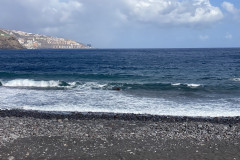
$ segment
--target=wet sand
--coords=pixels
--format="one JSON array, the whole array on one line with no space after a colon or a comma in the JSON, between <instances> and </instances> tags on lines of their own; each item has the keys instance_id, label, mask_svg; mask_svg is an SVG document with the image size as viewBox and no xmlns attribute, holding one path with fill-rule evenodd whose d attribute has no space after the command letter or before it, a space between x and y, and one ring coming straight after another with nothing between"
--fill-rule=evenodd
<instances>
[{"instance_id":1,"label":"wet sand","mask_svg":"<svg viewBox=\"0 0 240 160\"><path fill-rule=\"evenodd\" d=\"M239 117L220 117L216 118L188 117L155 116L149 115L120 114L106 113L60 113L14 110L5 110L0 112L0 159L94 159L187 159L240 159L240 126Z\"/></svg>"}]
</instances>

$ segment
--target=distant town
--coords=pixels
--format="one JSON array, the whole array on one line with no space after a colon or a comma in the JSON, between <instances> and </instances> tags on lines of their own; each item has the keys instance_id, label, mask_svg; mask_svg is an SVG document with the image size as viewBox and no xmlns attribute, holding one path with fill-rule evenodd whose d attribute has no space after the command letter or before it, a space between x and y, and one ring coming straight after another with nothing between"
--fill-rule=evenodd
<instances>
[{"instance_id":1,"label":"distant town","mask_svg":"<svg viewBox=\"0 0 240 160\"><path fill-rule=\"evenodd\" d=\"M91 48L91 44L85 45L81 43L79 43L75 41L63 38L58 38L44 35L36 34L29 33L20 31L3 29L0 29L0 36L5 37L11 37L9 36L15 37L24 48L29 49L74 49Z\"/></svg>"}]
</instances>

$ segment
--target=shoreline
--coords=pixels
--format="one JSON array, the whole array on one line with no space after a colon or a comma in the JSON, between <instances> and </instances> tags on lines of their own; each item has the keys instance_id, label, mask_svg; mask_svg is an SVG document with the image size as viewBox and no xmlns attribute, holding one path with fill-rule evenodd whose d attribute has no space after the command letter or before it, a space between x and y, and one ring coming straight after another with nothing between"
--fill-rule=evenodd
<instances>
[{"instance_id":1,"label":"shoreline","mask_svg":"<svg viewBox=\"0 0 240 160\"><path fill-rule=\"evenodd\" d=\"M228 117L221 116L217 117L207 117L195 116L197 117L191 116L182 116L162 115L140 114L129 113L125 113L103 112L77 112L49 111L28 110L18 109L11 109L1 110L0 108L0 117L28 117L44 119L54 119L52 118L61 119L66 119L64 118L75 120L90 120L97 119L115 120L136 121L151 121L155 122L159 121L164 122L191 122L189 121L196 122L207 122L211 123L228 124L233 124L240 123L240 116Z\"/></svg>"},{"instance_id":2,"label":"shoreline","mask_svg":"<svg viewBox=\"0 0 240 160\"><path fill-rule=\"evenodd\" d=\"M120 159L181 159L187 160L194 159L230 159L232 160L240 158L240 126L239 117L225 117L205 118L161 116L147 115L124 114L106 113L92 113L67 112L63 113L55 112L47 112L16 110L0 110L0 159L8 160L25 159L111 159L115 160Z\"/></svg>"}]
</instances>

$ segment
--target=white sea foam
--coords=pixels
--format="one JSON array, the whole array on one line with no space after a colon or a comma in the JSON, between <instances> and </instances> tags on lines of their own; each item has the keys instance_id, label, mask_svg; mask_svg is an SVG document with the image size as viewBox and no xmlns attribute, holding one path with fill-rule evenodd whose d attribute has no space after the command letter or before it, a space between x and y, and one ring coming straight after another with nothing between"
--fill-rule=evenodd
<instances>
[{"instance_id":1,"label":"white sea foam","mask_svg":"<svg viewBox=\"0 0 240 160\"><path fill-rule=\"evenodd\" d=\"M185 84L189 87L195 88L201 86L200 84Z\"/></svg>"},{"instance_id":2,"label":"white sea foam","mask_svg":"<svg viewBox=\"0 0 240 160\"><path fill-rule=\"evenodd\" d=\"M173 83L170 85L177 86L181 85L181 83Z\"/></svg>"},{"instance_id":3,"label":"white sea foam","mask_svg":"<svg viewBox=\"0 0 240 160\"><path fill-rule=\"evenodd\" d=\"M195 84L191 83L193 84L181 83L173 83L170 85L175 86L185 85L189 87L194 88L201 86L201 84Z\"/></svg>"},{"instance_id":4,"label":"white sea foam","mask_svg":"<svg viewBox=\"0 0 240 160\"><path fill-rule=\"evenodd\" d=\"M60 81L52 81L54 80L48 81L36 81L28 79L18 79L9 81L5 82L2 82L2 85L8 87L59 87L60 83Z\"/></svg>"},{"instance_id":5,"label":"white sea foam","mask_svg":"<svg viewBox=\"0 0 240 160\"><path fill-rule=\"evenodd\" d=\"M87 82L83 83L74 82L70 83L71 85L76 86L78 87L76 88L88 90L93 89L102 89L108 85L106 84L101 84L94 82Z\"/></svg>"},{"instance_id":6,"label":"white sea foam","mask_svg":"<svg viewBox=\"0 0 240 160\"><path fill-rule=\"evenodd\" d=\"M4 81L0 81L2 85L2 86L9 87L25 87L42 88L76 88L88 90L93 89L102 89L108 86L106 85L108 84L101 84L94 82L83 82L85 83L77 82L68 82L49 80L51 81L39 81L28 79L14 79L16 80Z\"/></svg>"},{"instance_id":7,"label":"white sea foam","mask_svg":"<svg viewBox=\"0 0 240 160\"><path fill-rule=\"evenodd\" d=\"M232 78L233 81L240 81L240 78Z\"/></svg>"},{"instance_id":8,"label":"white sea foam","mask_svg":"<svg viewBox=\"0 0 240 160\"><path fill-rule=\"evenodd\" d=\"M162 98L158 98L140 97L131 95L124 92L119 92L111 90L89 90L76 88L69 90L25 90L18 88L1 88L0 93L0 109L6 109L17 108L37 110L48 111L64 111L93 112L104 112L125 113L129 113L163 115L186 116L208 116L212 117L217 116L240 116L239 105L240 101L239 97L230 100L222 99L210 100L190 99L178 100Z\"/></svg>"}]
</instances>

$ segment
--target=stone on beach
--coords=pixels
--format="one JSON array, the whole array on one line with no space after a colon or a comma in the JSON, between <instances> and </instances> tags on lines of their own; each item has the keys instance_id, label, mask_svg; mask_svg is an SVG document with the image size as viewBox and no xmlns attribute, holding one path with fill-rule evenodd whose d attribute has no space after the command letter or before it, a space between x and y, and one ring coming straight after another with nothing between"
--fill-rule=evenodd
<instances>
[{"instance_id":1,"label":"stone on beach","mask_svg":"<svg viewBox=\"0 0 240 160\"><path fill-rule=\"evenodd\" d=\"M62 115L29 111L0 111L0 159L7 159L17 157L20 159L30 158L29 159L86 159L169 159L171 156L179 159L207 159L213 159L217 157L219 159L229 159L240 158L240 144L240 123L236 123L237 118L232 118L227 121L219 119L215 122L216 120L200 118L194 119L190 117L186 118L153 116L128 114L104 114L92 113L84 114L78 113Z\"/></svg>"}]
</instances>

